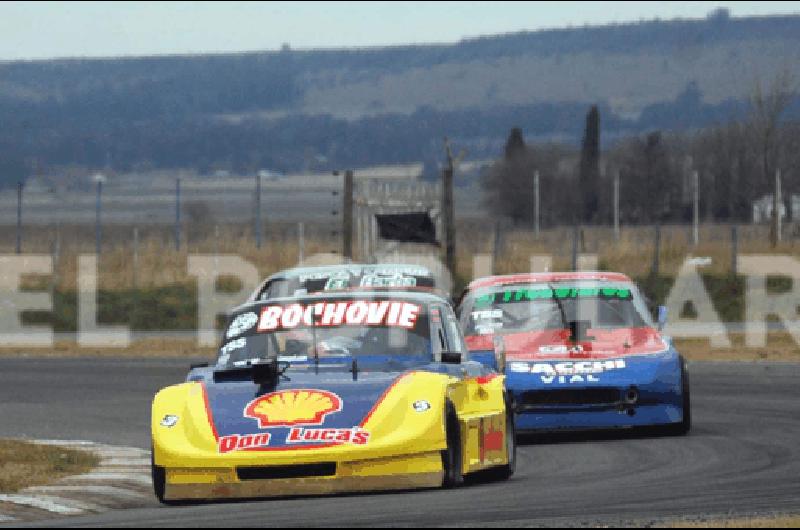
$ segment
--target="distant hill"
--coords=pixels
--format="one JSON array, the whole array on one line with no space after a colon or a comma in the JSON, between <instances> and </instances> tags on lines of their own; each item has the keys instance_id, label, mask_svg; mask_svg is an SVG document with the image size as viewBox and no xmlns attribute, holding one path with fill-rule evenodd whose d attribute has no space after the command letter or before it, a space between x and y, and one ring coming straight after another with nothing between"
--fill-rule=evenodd
<instances>
[{"instance_id":1,"label":"distant hill","mask_svg":"<svg viewBox=\"0 0 800 530\"><path fill-rule=\"evenodd\" d=\"M206 173L221 168L236 172L313 170L417 161L432 162L441 158L442 137L448 136L475 158L496 156L510 127L521 126L529 139L579 142L584 113L590 104L600 104L604 141L651 129L683 129L700 127L742 115L756 78L769 79L782 69L790 69L800 79L800 16L731 18L723 10L705 19L661 21L528 32L468 39L455 44L356 49L266 52L220 55L41 61L0 63L0 181L14 181L37 167L111 167L119 171L156 168L194 168Z\"/></svg>"}]
</instances>

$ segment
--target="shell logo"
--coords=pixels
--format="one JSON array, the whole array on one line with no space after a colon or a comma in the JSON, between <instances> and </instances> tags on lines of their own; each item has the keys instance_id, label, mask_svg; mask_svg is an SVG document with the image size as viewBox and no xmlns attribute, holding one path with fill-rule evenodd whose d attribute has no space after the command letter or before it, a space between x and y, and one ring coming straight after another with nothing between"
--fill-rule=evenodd
<instances>
[{"instance_id":1,"label":"shell logo","mask_svg":"<svg viewBox=\"0 0 800 530\"><path fill-rule=\"evenodd\" d=\"M300 425L309 426L322 425L327 415L341 411L342 407L342 400L338 395L327 391L307 389L297 389L276 392L264 395L250 402L244 410L244 416L258 421L261 429L276 427L291 427Z\"/></svg>"}]
</instances>

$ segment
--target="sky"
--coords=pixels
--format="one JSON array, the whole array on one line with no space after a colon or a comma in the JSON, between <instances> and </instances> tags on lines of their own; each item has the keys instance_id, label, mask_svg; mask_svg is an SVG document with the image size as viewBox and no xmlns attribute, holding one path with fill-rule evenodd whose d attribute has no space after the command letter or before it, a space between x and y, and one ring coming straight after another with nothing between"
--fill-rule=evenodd
<instances>
[{"instance_id":1,"label":"sky","mask_svg":"<svg viewBox=\"0 0 800 530\"><path fill-rule=\"evenodd\" d=\"M635 21L643 19L701 18L717 7L726 7L736 16L800 13L800 1L776 2L464 2L274 2L0 2L0 61L63 57L102 57L274 50L286 44L295 49L361 47L423 43L451 43L467 37L538 29Z\"/></svg>"}]
</instances>

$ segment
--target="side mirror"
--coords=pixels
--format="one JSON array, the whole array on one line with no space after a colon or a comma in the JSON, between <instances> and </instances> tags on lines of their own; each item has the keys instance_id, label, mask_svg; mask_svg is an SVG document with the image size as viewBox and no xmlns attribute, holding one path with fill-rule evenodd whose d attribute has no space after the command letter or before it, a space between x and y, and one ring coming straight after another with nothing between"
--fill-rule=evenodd
<instances>
[{"instance_id":1,"label":"side mirror","mask_svg":"<svg viewBox=\"0 0 800 530\"><path fill-rule=\"evenodd\" d=\"M193 370L201 368L206 368L210 367L208 362L204 362L200 363L190 364L190 370Z\"/></svg>"},{"instance_id":2,"label":"side mirror","mask_svg":"<svg viewBox=\"0 0 800 530\"><path fill-rule=\"evenodd\" d=\"M441 353L441 362L447 364L461 364L462 360L462 356L461 352L453 352L445 351Z\"/></svg>"},{"instance_id":3,"label":"side mirror","mask_svg":"<svg viewBox=\"0 0 800 530\"><path fill-rule=\"evenodd\" d=\"M505 343L503 337L499 335L495 335L493 339L495 356L495 362L497 367L497 371L501 373L505 373L506 361L506 350Z\"/></svg>"},{"instance_id":4,"label":"side mirror","mask_svg":"<svg viewBox=\"0 0 800 530\"><path fill-rule=\"evenodd\" d=\"M668 319L668 308L665 306L658 306L658 330L663 331L666 326Z\"/></svg>"}]
</instances>

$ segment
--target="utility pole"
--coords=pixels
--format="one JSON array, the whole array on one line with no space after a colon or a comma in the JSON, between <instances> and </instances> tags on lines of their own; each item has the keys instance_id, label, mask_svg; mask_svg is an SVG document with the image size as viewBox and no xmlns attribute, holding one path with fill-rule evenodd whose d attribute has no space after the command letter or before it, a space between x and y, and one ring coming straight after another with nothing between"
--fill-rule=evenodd
<instances>
[{"instance_id":1,"label":"utility pole","mask_svg":"<svg viewBox=\"0 0 800 530\"><path fill-rule=\"evenodd\" d=\"M446 164L442 172L442 186L441 195L443 227L445 243L445 264L450 274L454 276L456 271L456 241L454 213L454 195L453 191L454 171L455 166L463 157L465 153L462 150L457 157L453 156L449 140L445 137Z\"/></svg>"},{"instance_id":2,"label":"utility pole","mask_svg":"<svg viewBox=\"0 0 800 530\"><path fill-rule=\"evenodd\" d=\"M256 245L257 249L260 249L262 245L262 230L261 197L262 191L261 172L257 172L255 179L255 224L254 228L256 239Z\"/></svg>"},{"instance_id":3,"label":"utility pole","mask_svg":"<svg viewBox=\"0 0 800 530\"><path fill-rule=\"evenodd\" d=\"M535 237L538 239L540 235L540 173L537 169L534 173L534 223Z\"/></svg>"},{"instance_id":4,"label":"utility pole","mask_svg":"<svg viewBox=\"0 0 800 530\"><path fill-rule=\"evenodd\" d=\"M696 169L693 173L693 243L695 247L699 244L699 173Z\"/></svg>"},{"instance_id":5,"label":"utility pole","mask_svg":"<svg viewBox=\"0 0 800 530\"><path fill-rule=\"evenodd\" d=\"M619 170L615 174L614 178L613 197L613 207L614 211L613 216L615 241L620 239L620 174Z\"/></svg>"},{"instance_id":6,"label":"utility pole","mask_svg":"<svg viewBox=\"0 0 800 530\"><path fill-rule=\"evenodd\" d=\"M181 179L177 177L176 182L176 191L175 214L175 247L176 251L180 251L181 245Z\"/></svg>"},{"instance_id":7,"label":"utility pole","mask_svg":"<svg viewBox=\"0 0 800 530\"><path fill-rule=\"evenodd\" d=\"M17 255L21 254L22 246L22 214L23 192L23 183L18 181L17 198L17 214L16 237L16 245L15 249Z\"/></svg>"},{"instance_id":8,"label":"utility pole","mask_svg":"<svg viewBox=\"0 0 800 530\"><path fill-rule=\"evenodd\" d=\"M345 259L352 260L353 254L353 219L354 197L354 176L352 170L346 170L344 174L343 199L342 230L342 254Z\"/></svg>"}]
</instances>

